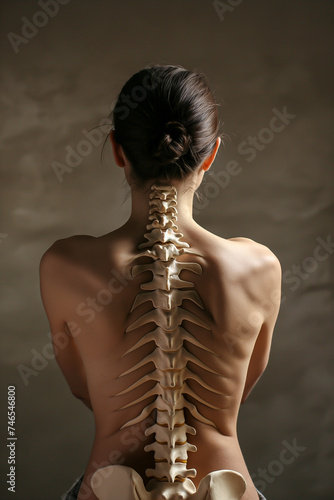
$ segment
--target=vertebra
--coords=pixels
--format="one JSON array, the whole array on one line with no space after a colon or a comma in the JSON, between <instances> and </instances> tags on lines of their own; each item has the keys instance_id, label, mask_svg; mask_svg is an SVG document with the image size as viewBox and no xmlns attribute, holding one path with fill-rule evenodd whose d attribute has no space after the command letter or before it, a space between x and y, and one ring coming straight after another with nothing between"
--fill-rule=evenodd
<instances>
[{"instance_id":1,"label":"vertebra","mask_svg":"<svg viewBox=\"0 0 334 500\"><path fill-rule=\"evenodd\" d=\"M237 499L244 493L245 483L241 475L232 471L219 471L220 475L212 472L201 481L198 491L191 479L196 476L196 469L187 469L188 452L197 452L197 447L188 442L188 435L196 435L196 429L186 423L184 410L186 407L195 419L205 424L216 427L214 423L199 412L196 406L184 397L189 394L193 399L210 408L220 409L198 395L188 385L188 379L196 380L202 387L214 393L222 394L206 383L187 366L189 361L211 373L222 376L185 349L185 341L215 354L181 325L185 320L202 327L205 331L211 330L210 325L198 315L182 307L183 300L190 299L200 310L204 309L202 301L192 282L183 280L179 276L183 269L201 275L203 271L201 264L194 262L179 262L175 259L181 254L197 254L189 249L189 244L181 240L183 234L177 231L177 194L175 186L151 186L148 232L144 235L147 241L139 245L139 251L134 260L145 255L153 258L151 263L132 266L131 274L134 277L145 271L151 271L153 276L151 281L139 285L142 291L137 295L131 308L131 312L144 302L151 301L153 308L131 323L126 330L127 335L140 326L153 322L157 326L141 338L123 356L154 340L156 344L155 350L135 365L121 374L120 378L153 361L155 369L118 394L123 395L149 381L156 381L154 387L136 399L123 406L120 410L127 408L152 396L156 396L155 400L147 405L138 416L125 423L122 428L137 424L149 416L152 411L156 409L156 422L145 431L146 436L154 435L154 442L146 446L145 451L154 453L155 468L146 469L146 476L152 478L145 489L142 479L134 470L122 466L122 471L133 484L133 493L129 488L124 498L112 496L115 486L115 478L108 476L102 489L93 484L103 476L102 471L116 471L115 466L99 469L94 475L92 481L93 490L100 500L120 500L173 499L192 498L196 500L223 500L224 496L219 496L230 487L231 495L224 498ZM205 491L205 485L211 485L212 492ZM111 485L113 489L109 491L107 484Z\"/></svg>"}]
</instances>

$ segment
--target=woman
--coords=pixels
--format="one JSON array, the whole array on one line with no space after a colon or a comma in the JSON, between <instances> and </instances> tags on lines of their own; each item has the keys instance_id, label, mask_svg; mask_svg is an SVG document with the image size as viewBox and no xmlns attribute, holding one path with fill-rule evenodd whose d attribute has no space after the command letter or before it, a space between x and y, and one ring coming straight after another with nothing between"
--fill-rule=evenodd
<instances>
[{"instance_id":1,"label":"woman","mask_svg":"<svg viewBox=\"0 0 334 500\"><path fill-rule=\"evenodd\" d=\"M214 160L221 142L216 105L204 75L176 66L155 65L136 73L123 87L113 111L113 128L110 137L116 164L121 167L131 188L132 212L127 222L115 231L99 237L76 236L56 241L43 256L40 269L42 297L51 328L57 361L74 396L82 400L94 413L96 434L85 472L67 493L66 499L92 500L107 498L121 500L164 498L193 498L199 499L212 488L235 488L236 499L253 500L264 497L255 488L239 447L236 427L240 404L244 402L267 365L274 326L279 310L281 278L281 268L278 260L268 248L247 238L222 239L199 226L192 218L193 197ZM226 470L235 471L224 476L221 483L212 481L213 474Z\"/></svg>"}]
</instances>

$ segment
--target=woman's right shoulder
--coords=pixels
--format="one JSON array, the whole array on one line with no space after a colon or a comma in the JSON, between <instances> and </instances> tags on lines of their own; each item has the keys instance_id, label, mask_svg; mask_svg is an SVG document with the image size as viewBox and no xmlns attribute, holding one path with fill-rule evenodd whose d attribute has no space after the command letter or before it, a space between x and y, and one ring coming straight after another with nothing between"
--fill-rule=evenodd
<instances>
[{"instance_id":1,"label":"woman's right shoulder","mask_svg":"<svg viewBox=\"0 0 334 500\"><path fill-rule=\"evenodd\" d=\"M249 291L251 295L261 300L273 294L279 295L281 288L282 271L280 262L278 256L267 246L249 238L239 237L224 240L222 254L228 254L228 259L224 265L230 267L232 280L240 282Z\"/></svg>"},{"instance_id":2,"label":"woman's right shoulder","mask_svg":"<svg viewBox=\"0 0 334 500\"><path fill-rule=\"evenodd\" d=\"M255 263L260 264L262 263L265 266L271 266L276 268L281 269L280 261L275 253L267 246L261 243L255 241L249 238L243 237L238 237L225 240L232 243L236 243L245 250L245 254L249 256L251 259L255 259Z\"/></svg>"},{"instance_id":3,"label":"woman's right shoulder","mask_svg":"<svg viewBox=\"0 0 334 500\"><path fill-rule=\"evenodd\" d=\"M228 257L233 256L237 259L247 260L257 262L262 259L265 262L271 262L278 267L279 263L278 257L267 246L247 237L239 237L225 238L211 232L203 228L200 229L204 230L198 233L201 237L201 244L207 248L208 252L212 257L216 255L219 261L226 256Z\"/></svg>"},{"instance_id":4,"label":"woman's right shoulder","mask_svg":"<svg viewBox=\"0 0 334 500\"><path fill-rule=\"evenodd\" d=\"M282 273L280 261L275 253L267 246L252 239L244 237L235 237L227 239L217 236L212 240L213 246L209 245L210 259L217 268L217 272L234 282L243 282L251 279L253 282L268 283L269 287L275 286L279 286Z\"/></svg>"},{"instance_id":5,"label":"woman's right shoulder","mask_svg":"<svg viewBox=\"0 0 334 500\"><path fill-rule=\"evenodd\" d=\"M227 242L239 244L239 246L246 249L255 255L257 255L266 259L271 259L279 262L277 257L274 253L269 247L250 238L244 237L234 237L232 238L226 239L223 241Z\"/></svg>"}]
</instances>

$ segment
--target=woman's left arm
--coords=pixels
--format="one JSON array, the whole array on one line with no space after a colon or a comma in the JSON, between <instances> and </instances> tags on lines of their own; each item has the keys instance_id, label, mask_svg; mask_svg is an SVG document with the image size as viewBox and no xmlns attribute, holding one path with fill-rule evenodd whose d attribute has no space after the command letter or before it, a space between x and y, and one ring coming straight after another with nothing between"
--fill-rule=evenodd
<instances>
[{"instance_id":1,"label":"woman's left arm","mask_svg":"<svg viewBox=\"0 0 334 500\"><path fill-rule=\"evenodd\" d=\"M61 316L61 303L64 298L65 293L64 286L65 279L62 279L62 271L61 252L58 251L57 242L45 252L40 263L40 288L42 301L49 321L51 332L53 349L55 354L55 358L64 376L73 395L84 403L88 408L92 410L84 366L76 343L76 339L72 336L71 331L67 324Z\"/></svg>"}]
</instances>

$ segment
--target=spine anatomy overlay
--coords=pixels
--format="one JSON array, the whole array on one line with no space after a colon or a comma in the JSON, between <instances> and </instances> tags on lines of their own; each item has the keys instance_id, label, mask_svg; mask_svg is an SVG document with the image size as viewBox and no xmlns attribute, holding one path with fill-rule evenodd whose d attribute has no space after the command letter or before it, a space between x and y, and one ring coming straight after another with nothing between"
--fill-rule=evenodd
<instances>
[{"instance_id":1,"label":"spine anatomy overlay","mask_svg":"<svg viewBox=\"0 0 334 500\"><path fill-rule=\"evenodd\" d=\"M182 499L203 500L239 500L246 490L246 484L242 474L229 470L213 471L202 479L197 489L191 479L197 475L196 469L187 467L188 455L197 451L196 445L191 444L191 436L196 434L196 429L186 423L185 409L199 422L215 427L213 422L200 413L196 406L187 399L187 395L209 408L219 409L195 393L188 385L188 380L194 380L209 391L218 393L187 366L189 361L211 373L219 374L188 351L184 345L184 341L211 352L207 347L186 330L183 324L184 320L200 326L207 332L211 327L199 316L181 306L186 298L204 310L202 301L192 282L180 279L181 270L187 270L198 275L203 274L202 266L196 262L177 261L178 256L185 254L195 254L188 243L180 240L184 237L177 228L177 191L175 186L153 184L151 187L146 241L140 244L134 260L144 256L152 258L150 263L133 265L131 270L132 278L146 271L152 271L152 280L140 285L141 291L136 295L131 312L144 302L151 302L153 308L131 323L126 330L127 335L142 325L153 323L154 327L126 352L124 356L150 342L155 341L155 350L119 376L124 376L153 361L154 369L117 395L125 394L149 381L155 381L155 386L120 409L128 408L146 399L153 400L134 418L124 424L122 428L137 424L154 413L154 423L144 431L147 436L153 436L154 441L143 449L147 452L154 452L154 468L146 469L146 476L151 479L145 487L141 476L132 468L120 465L112 465L98 469L93 475L91 481L92 489L99 500L178 500Z\"/></svg>"}]
</instances>

